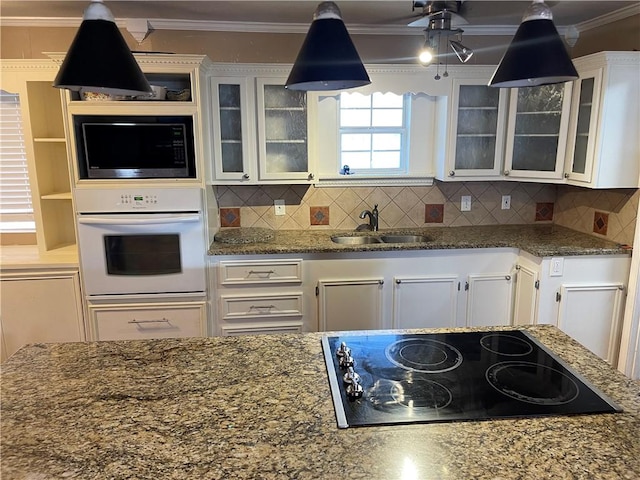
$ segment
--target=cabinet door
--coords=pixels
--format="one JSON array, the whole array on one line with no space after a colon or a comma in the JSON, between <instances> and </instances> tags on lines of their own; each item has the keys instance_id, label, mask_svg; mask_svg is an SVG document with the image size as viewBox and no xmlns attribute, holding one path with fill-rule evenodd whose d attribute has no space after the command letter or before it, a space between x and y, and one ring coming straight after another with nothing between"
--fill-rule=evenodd
<instances>
[{"instance_id":1,"label":"cabinet door","mask_svg":"<svg viewBox=\"0 0 640 480\"><path fill-rule=\"evenodd\" d=\"M592 179L595 149L597 120L599 112L599 104L598 99L600 95L602 75L602 68L588 72L585 72L578 81L574 82L572 101L571 119L567 151L567 178L571 181L589 183Z\"/></svg>"},{"instance_id":2,"label":"cabinet door","mask_svg":"<svg viewBox=\"0 0 640 480\"><path fill-rule=\"evenodd\" d=\"M337 280L319 280L318 285L319 313L319 331L357 330L378 329L382 328L382 310L383 278L371 278L369 279Z\"/></svg>"},{"instance_id":3,"label":"cabinet door","mask_svg":"<svg viewBox=\"0 0 640 480\"><path fill-rule=\"evenodd\" d=\"M250 120L253 116L253 92L250 87L251 79L246 77L211 78L212 109L214 117L212 128L214 154L213 163L214 180L234 180L240 182L249 182L256 179L251 177L256 175L253 170L256 161L255 132L254 125Z\"/></svg>"},{"instance_id":4,"label":"cabinet door","mask_svg":"<svg viewBox=\"0 0 640 480\"><path fill-rule=\"evenodd\" d=\"M456 321L459 282L457 276L453 275L448 276L402 277L394 277L393 302L393 313L392 328L402 329L415 328L456 327Z\"/></svg>"},{"instance_id":5,"label":"cabinet door","mask_svg":"<svg viewBox=\"0 0 640 480\"><path fill-rule=\"evenodd\" d=\"M563 174L571 95L571 83L515 89L511 89L510 112L508 123L504 174L517 178L561 179Z\"/></svg>"},{"instance_id":6,"label":"cabinet door","mask_svg":"<svg viewBox=\"0 0 640 480\"><path fill-rule=\"evenodd\" d=\"M513 320L513 325L527 325L536 324L539 286L539 271L525 265L519 264L516 268L517 270L514 297Z\"/></svg>"},{"instance_id":7,"label":"cabinet door","mask_svg":"<svg viewBox=\"0 0 640 480\"><path fill-rule=\"evenodd\" d=\"M466 316L467 326L485 326L510 325L512 317L512 294L513 286L511 274L475 274L468 277L468 291Z\"/></svg>"},{"instance_id":8,"label":"cabinet door","mask_svg":"<svg viewBox=\"0 0 640 480\"><path fill-rule=\"evenodd\" d=\"M284 79L258 78L256 83L257 89L257 117L259 146L258 150L259 180L298 180L311 181L314 177L310 169L308 150L307 99L306 93L302 91L288 90L284 87Z\"/></svg>"},{"instance_id":9,"label":"cabinet door","mask_svg":"<svg viewBox=\"0 0 640 480\"><path fill-rule=\"evenodd\" d=\"M594 353L610 363L615 367L617 362L620 339L621 316L623 311L624 293L624 288L622 284L604 284L602 285L563 285L560 290L558 324L559 328Z\"/></svg>"},{"instance_id":10,"label":"cabinet door","mask_svg":"<svg viewBox=\"0 0 640 480\"><path fill-rule=\"evenodd\" d=\"M1 306L2 315L1 319L5 353L7 357L28 343L74 342L85 341L85 333L78 273L56 272L48 272L41 276L3 277L1 284L2 293Z\"/></svg>"},{"instance_id":11,"label":"cabinet door","mask_svg":"<svg viewBox=\"0 0 640 480\"><path fill-rule=\"evenodd\" d=\"M447 170L446 174L448 178L457 180L468 177L500 177L503 158L503 146L505 125L506 121L505 116L507 97L506 90L489 87L484 83L479 85L477 80L454 80L454 94L451 98L450 110L451 114L447 160Z\"/></svg>"}]
</instances>

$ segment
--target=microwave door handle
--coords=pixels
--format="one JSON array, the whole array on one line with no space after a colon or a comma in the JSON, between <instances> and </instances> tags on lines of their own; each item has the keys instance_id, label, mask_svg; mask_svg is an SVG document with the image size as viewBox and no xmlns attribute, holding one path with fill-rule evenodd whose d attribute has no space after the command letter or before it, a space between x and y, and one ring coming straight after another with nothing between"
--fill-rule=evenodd
<instances>
[{"instance_id":1,"label":"microwave door handle","mask_svg":"<svg viewBox=\"0 0 640 480\"><path fill-rule=\"evenodd\" d=\"M183 215L171 217L149 218L116 218L84 217L82 216L78 217L78 223L81 224L106 225L145 225L187 223L199 222L201 219L200 215L196 214L192 215Z\"/></svg>"}]
</instances>

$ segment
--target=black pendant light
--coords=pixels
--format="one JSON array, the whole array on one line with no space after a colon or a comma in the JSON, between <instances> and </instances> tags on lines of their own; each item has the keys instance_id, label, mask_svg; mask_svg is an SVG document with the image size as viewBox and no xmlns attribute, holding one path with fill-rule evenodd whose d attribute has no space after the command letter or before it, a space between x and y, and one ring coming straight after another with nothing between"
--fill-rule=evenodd
<instances>
[{"instance_id":1,"label":"black pendant light","mask_svg":"<svg viewBox=\"0 0 640 480\"><path fill-rule=\"evenodd\" d=\"M334 2L323 2L318 5L313 17L313 21L286 82L286 88L294 90L315 91L338 90L363 86L371 83L368 75L343 22L339 8Z\"/></svg>"},{"instance_id":2,"label":"black pendant light","mask_svg":"<svg viewBox=\"0 0 640 480\"><path fill-rule=\"evenodd\" d=\"M78 91L83 88L89 91L117 95L138 95L152 93L151 88L120 32L110 11L100 0L93 0L83 14L83 20L54 81L54 87Z\"/></svg>"},{"instance_id":3,"label":"black pendant light","mask_svg":"<svg viewBox=\"0 0 640 480\"><path fill-rule=\"evenodd\" d=\"M541 0L534 0L525 13L521 23L512 41L500 62L489 84L495 87L527 87L565 82L574 80L578 78L578 74L567 52L565 45L553 23L551 9Z\"/></svg>"}]
</instances>

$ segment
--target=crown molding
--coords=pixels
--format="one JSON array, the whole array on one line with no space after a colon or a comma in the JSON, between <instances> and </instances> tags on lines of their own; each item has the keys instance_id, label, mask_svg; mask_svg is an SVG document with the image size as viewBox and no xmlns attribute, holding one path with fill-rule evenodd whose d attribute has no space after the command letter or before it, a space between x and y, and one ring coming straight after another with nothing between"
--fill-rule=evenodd
<instances>
[{"instance_id":1,"label":"crown molding","mask_svg":"<svg viewBox=\"0 0 640 480\"><path fill-rule=\"evenodd\" d=\"M606 14L588 21L582 22L576 25L575 26L579 32L587 31L599 27L604 26L610 23L624 19L636 15L640 15L640 3L638 3Z\"/></svg>"},{"instance_id":2,"label":"crown molding","mask_svg":"<svg viewBox=\"0 0 640 480\"><path fill-rule=\"evenodd\" d=\"M150 30L216 31L221 32L305 34L308 30L309 23L234 22L199 20L190 20L150 18L146 19ZM81 17L1 17L2 27L78 27L82 21ZM563 36L567 30L574 28L582 32L636 15L640 15L640 3L638 3L572 26L558 26L558 31ZM356 35L423 35L424 28L419 27L374 25L358 24L346 24L350 33ZM517 29L517 25L468 25L462 27L466 35L479 36L513 36ZM126 29L133 19L117 18L116 23L121 29Z\"/></svg>"}]
</instances>

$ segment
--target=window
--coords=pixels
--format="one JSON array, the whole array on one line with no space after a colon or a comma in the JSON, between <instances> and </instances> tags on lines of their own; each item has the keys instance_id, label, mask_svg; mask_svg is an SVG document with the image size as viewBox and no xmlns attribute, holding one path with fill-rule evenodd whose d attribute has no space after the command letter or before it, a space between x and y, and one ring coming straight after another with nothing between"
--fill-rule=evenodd
<instances>
[{"instance_id":1,"label":"window","mask_svg":"<svg viewBox=\"0 0 640 480\"><path fill-rule=\"evenodd\" d=\"M30 190L21 115L20 110L19 95L0 90L0 232L35 232L35 225Z\"/></svg>"},{"instance_id":2,"label":"window","mask_svg":"<svg viewBox=\"0 0 640 480\"><path fill-rule=\"evenodd\" d=\"M377 92L369 95L342 92L339 99L339 165L341 174L401 174L407 172L407 165L409 138L408 127L410 111L410 95Z\"/></svg>"}]
</instances>

